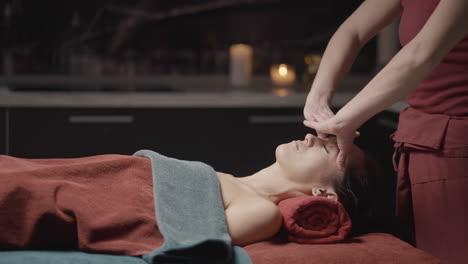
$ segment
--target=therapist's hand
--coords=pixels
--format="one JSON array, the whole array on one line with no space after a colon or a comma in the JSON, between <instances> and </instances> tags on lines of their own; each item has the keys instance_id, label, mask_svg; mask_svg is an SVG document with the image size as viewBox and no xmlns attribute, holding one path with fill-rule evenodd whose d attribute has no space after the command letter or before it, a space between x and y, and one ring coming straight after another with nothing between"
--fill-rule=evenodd
<instances>
[{"instance_id":1,"label":"therapist's hand","mask_svg":"<svg viewBox=\"0 0 468 264\"><path fill-rule=\"evenodd\" d=\"M310 92L307 97L306 103L304 109L304 116L306 121L317 122L321 123L333 117L334 115L329 106L329 103L327 99L322 97L322 98ZM322 139L326 139L328 135L327 134L317 130L317 136Z\"/></svg>"},{"instance_id":2,"label":"therapist's hand","mask_svg":"<svg viewBox=\"0 0 468 264\"><path fill-rule=\"evenodd\" d=\"M336 135L337 139L337 145L340 151L337 157L337 164L342 171L346 170L345 169L347 156L351 151L353 147L354 139L360 134L354 128L347 125L342 125L342 123L337 120L336 115L322 122L313 121L309 120L304 120L304 125L311 128L316 130L318 134L331 134Z\"/></svg>"}]
</instances>

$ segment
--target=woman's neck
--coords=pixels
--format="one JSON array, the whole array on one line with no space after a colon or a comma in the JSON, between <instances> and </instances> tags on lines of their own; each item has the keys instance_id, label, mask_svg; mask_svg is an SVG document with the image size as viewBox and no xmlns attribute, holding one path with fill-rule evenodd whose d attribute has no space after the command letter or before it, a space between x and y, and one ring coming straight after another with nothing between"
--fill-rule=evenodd
<instances>
[{"instance_id":1,"label":"woman's neck","mask_svg":"<svg viewBox=\"0 0 468 264\"><path fill-rule=\"evenodd\" d=\"M280 168L276 162L274 164L261 170L256 173L252 175L240 178L237 178L240 182L248 187L261 196L265 197L266 199L270 200L276 204L285 199L300 196L309 195L312 193L306 193L306 190L299 190L305 187L293 182L286 177L285 172Z\"/></svg>"}]
</instances>

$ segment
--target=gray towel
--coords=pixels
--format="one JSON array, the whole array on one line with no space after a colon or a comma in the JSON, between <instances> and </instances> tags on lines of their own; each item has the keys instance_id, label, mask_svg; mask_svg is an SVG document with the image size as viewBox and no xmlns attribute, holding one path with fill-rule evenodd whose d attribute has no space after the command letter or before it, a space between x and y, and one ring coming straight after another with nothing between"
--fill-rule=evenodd
<instances>
[{"instance_id":1,"label":"gray towel","mask_svg":"<svg viewBox=\"0 0 468 264\"><path fill-rule=\"evenodd\" d=\"M226 223L219 182L214 169L208 165L201 162L187 161L170 158L148 150L136 151L135 156L147 157L151 160L156 214L158 226L164 238L164 243L162 247L155 250L151 253L143 256L148 263L229 263L238 264L251 263L250 258L241 247L232 246Z\"/></svg>"}]
</instances>

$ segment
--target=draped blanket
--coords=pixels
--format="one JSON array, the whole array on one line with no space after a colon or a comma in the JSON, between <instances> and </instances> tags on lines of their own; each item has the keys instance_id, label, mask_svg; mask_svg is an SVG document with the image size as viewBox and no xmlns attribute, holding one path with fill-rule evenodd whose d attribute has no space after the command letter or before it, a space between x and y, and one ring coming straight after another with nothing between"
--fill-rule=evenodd
<instances>
[{"instance_id":1,"label":"draped blanket","mask_svg":"<svg viewBox=\"0 0 468 264\"><path fill-rule=\"evenodd\" d=\"M0 263L21 263L31 250L42 250L34 256L41 256L47 264L47 259L61 259L60 263L69 263L70 256L81 257L97 260L95 253L115 255L142 256L147 262L156 263L174 262L179 263L250 263L248 256L239 248L231 246L224 217L224 211L216 175L210 167L202 163L182 161L168 158L150 151L139 151L137 155L149 157L114 155L102 155L82 158L66 159L27 159L4 156L0 156L0 250ZM83 254L58 254L79 249ZM104 264L107 255L100 255L97 263ZM109 263L114 263L115 259L109 258ZM1 256L8 256L8 260Z\"/></svg>"},{"instance_id":2,"label":"draped blanket","mask_svg":"<svg viewBox=\"0 0 468 264\"><path fill-rule=\"evenodd\" d=\"M186 161L169 158L152 151L140 150L133 155L150 158L152 165L155 204L158 226L164 238L164 245L151 253L143 256L149 263L178 263L182 262L193 263L251 263L247 254L239 247L232 246L226 223L223 204L218 179L214 170L209 166L201 162Z\"/></svg>"}]
</instances>

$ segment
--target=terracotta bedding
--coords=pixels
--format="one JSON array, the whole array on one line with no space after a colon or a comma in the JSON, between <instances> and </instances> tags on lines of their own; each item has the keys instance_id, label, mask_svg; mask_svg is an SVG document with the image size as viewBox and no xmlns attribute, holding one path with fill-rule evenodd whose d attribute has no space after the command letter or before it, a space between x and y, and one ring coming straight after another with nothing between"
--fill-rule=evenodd
<instances>
[{"instance_id":1,"label":"terracotta bedding","mask_svg":"<svg viewBox=\"0 0 468 264\"><path fill-rule=\"evenodd\" d=\"M277 240L273 240L254 244L244 247L244 248L250 256L254 264L308 264L312 263L329 264L397 264L440 263L438 260L426 253L413 247L390 235L381 233L372 233L352 239L349 243L329 244L308 244L282 243ZM0 251L0 264L27 264L31 263L40 264L48 264L52 263L69 264L83 263L92 264L147 264L142 258L134 257L86 253L75 251L68 252L58 251Z\"/></svg>"},{"instance_id":2,"label":"terracotta bedding","mask_svg":"<svg viewBox=\"0 0 468 264\"><path fill-rule=\"evenodd\" d=\"M299 244L290 242L288 243L283 242L278 239L257 243L244 247L244 248L255 264L275 264L292 263L296 264L317 263L336 264L340 263L373 264L387 264L406 263L410 264L423 263L441 263L438 259L423 251L415 248L410 245L391 235L383 233L371 233L348 240L348 242L333 244Z\"/></svg>"}]
</instances>

